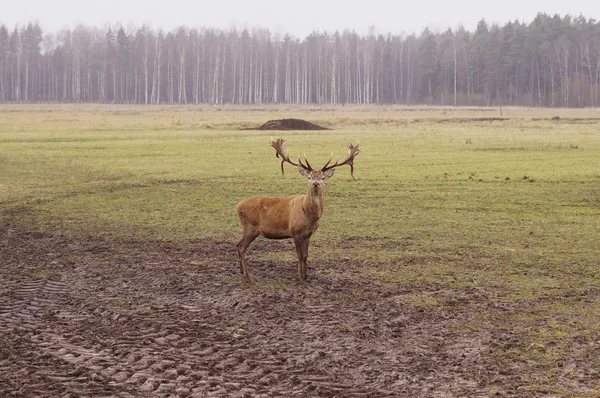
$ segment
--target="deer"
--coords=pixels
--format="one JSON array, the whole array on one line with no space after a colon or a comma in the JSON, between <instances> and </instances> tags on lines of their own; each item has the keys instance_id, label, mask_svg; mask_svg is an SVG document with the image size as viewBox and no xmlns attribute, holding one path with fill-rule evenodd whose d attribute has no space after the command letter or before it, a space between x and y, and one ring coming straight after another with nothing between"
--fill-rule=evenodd
<instances>
[{"instance_id":1,"label":"deer","mask_svg":"<svg viewBox=\"0 0 600 398\"><path fill-rule=\"evenodd\" d=\"M342 161L338 160L332 164L333 152L325 165L320 169L314 170L304 154L304 163L298 156L298 161L291 160L285 146L285 140L281 138L274 141L272 137L269 144L275 149L277 158L281 158L281 171L284 178L284 162L297 167L300 174L308 179L308 188L306 194L298 194L286 197L264 196L256 196L241 201L236 208L243 230L243 236L237 245L241 272L246 282L250 282L246 257L246 251L249 246L259 235L269 239L293 239L298 259L298 277L302 283L307 282L307 261L309 244L311 237L318 228L325 207L324 192L325 181L333 176L337 166L349 165L352 178L356 181L354 174L354 159L360 152L358 140L356 146L347 141L348 154Z\"/></svg>"}]
</instances>

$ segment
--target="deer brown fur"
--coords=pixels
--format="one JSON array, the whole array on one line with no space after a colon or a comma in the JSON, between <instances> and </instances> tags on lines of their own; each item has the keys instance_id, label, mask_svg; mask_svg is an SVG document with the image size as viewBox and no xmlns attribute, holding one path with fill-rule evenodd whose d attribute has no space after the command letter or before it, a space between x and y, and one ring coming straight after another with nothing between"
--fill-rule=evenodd
<instances>
[{"instance_id":1,"label":"deer brown fur","mask_svg":"<svg viewBox=\"0 0 600 398\"><path fill-rule=\"evenodd\" d=\"M360 151L358 142L356 146L348 143L349 153L345 160L331 164L331 158L324 167L314 171L306 159L304 164L300 159L296 162L290 159L285 148L285 140L281 139L275 140L271 139L270 145L275 148L277 157L282 157L281 167L283 175L283 164L286 162L296 166L301 174L308 179L308 189L306 194L299 194L287 197L258 196L243 200L237 206L237 210L243 229L243 237L237 245L240 263L240 270L246 280L250 281L245 254L248 247L259 235L269 239L283 239L290 238L294 240L299 263L298 268L298 276L301 281L306 281L308 249L311 236L317 229L325 207L324 192L324 181L333 176L335 167L347 164L351 166L351 173L353 177L353 159Z\"/></svg>"}]
</instances>

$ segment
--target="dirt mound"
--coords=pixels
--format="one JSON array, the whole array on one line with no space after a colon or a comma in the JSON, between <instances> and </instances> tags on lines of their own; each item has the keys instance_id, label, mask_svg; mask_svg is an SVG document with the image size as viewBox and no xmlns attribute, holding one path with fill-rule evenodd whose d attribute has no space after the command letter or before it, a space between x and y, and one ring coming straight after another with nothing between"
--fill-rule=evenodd
<instances>
[{"instance_id":1,"label":"dirt mound","mask_svg":"<svg viewBox=\"0 0 600 398\"><path fill-rule=\"evenodd\" d=\"M265 123L261 126L256 129L258 130L329 130L326 128L301 119L295 119L291 118L289 119L271 120Z\"/></svg>"}]
</instances>

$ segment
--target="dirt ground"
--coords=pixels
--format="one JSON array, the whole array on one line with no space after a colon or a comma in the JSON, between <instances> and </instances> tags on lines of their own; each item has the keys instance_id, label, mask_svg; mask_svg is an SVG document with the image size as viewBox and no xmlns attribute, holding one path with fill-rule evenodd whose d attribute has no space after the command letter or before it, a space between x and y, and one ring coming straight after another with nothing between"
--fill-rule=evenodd
<instances>
[{"instance_id":1,"label":"dirt ground","mask_svg":"<svg viewBox=\"0 0 600 398\"><path fill-rule=\"evenodd\" d=\"M297 119L289 118L291 119L286 119L270 120L259 127L255 130L328 130L328 128L323 127L301 119Z\"/></svg>"},{"instance_id":2,"label":"dirt ground","mask_svg":"<svg viewBox=\"0 0 600 398\"><path fill-rule=\"evenodd\" d=\"M483 308L491 303L475 290L452 295L443 308L408 307L400 297L411 292L401 286L393 287L356 277L360 266L345 258L344 271L312 256L308 285L297 283L295 265L282 261L256 261L256 252L292 249L286 242L258 241L249 250L249 269L258 282L246 284L239 275L234 241L199 241L180 246L154 242L111 242L100 240L82 240L21 230L11 225L0 225L0 397L106 397L213 397L295 396L304 397L443 397L490 396L496 386L514 386L527 383L528 375L519 373L519 368L507 369L486 359L487 342L503 336L490 336L490 331L459 333L459 326L470 319L473 307L461 303L480 301ZM286 282L269 285L268 281L283 278ZM533 394L523 390L522 395L547 395L539 391ZM588 369L587 377L598 374Z\"/></svg>"}]
</instances>

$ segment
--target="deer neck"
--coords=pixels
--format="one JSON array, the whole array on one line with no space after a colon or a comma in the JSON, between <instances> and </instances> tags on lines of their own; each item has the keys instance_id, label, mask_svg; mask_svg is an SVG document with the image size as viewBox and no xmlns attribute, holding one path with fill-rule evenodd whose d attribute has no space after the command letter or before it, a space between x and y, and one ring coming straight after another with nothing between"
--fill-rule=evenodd
<instances>
[{"instance_id":1,"label":"deer neck","mask_svg":"<svg viewBox=\"0 0 600 398\"><path fill-rule=\"evenodd\" d=\"M324 197L324 188L322 187L316 190L309 186L308 191L304 199L303 207L304 211L310 218L314 220L318 220L322 216L324 209L325 204Z\"/></svg>"}]
</instances>

